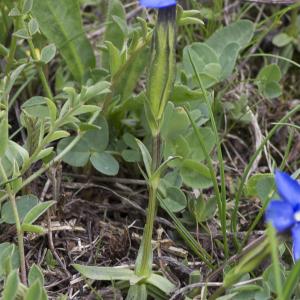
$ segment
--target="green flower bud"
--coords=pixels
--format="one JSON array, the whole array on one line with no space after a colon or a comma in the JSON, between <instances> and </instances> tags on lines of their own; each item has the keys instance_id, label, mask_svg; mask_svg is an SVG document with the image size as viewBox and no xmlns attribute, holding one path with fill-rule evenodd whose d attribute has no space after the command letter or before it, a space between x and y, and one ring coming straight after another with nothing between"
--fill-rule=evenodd
<instances>
[{"instance_id":1,"label":"green flower bud","mask_svg":"<svg viewBox=\"0 0 300 300\"><path fill-rule=\"evenodd\" d=\"M147 88L148 105L150 106L150 111L147 112L149 125L153 134L156 134L159 130L159 128L166 104L172 92L174 84L176 63L175 56L176 28L176 6L171 6L169 7L158 9L158 18L152 42L152 52L149 70L149 74ZM153 116L148 116L150 112Z\"/></svg>"}]
</instances>

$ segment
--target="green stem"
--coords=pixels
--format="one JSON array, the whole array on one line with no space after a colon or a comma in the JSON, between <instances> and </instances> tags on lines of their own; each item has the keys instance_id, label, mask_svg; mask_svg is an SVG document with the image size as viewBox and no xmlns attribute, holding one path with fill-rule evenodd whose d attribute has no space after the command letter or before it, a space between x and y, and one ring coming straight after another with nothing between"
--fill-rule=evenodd
<instances>
[{"instance_id":1,"label":"green stem","mask_svg":"<svg viewBox=\"0 0 300 300\"><path fill-rule=\"evenodd\" d=\"M158 184L159 178L155 178L152 182L150 177L149 182L149 199L147 212L146 223L144 230L143 238L139 252L139 256L137 262L136 275L148 277L152 271L152 259L153 255L152 242L153 230L154 224L157 208L157 198ZM152 142L152 173L153 175L159 166L161 158L160 153L160 135L158 135L153 137Z\"/></svg>"},{"instance_id":2,"label":"green stem","mask_svg":"<svg viewBox=\"0 0 300 300\"><path fill-rule=\"evenodd\" d=\"M11 70L13 63L15 55L17 44L17 37L13 35L12 38L10 46L9 51L7 62L5 70L6 75L8 76ZM16 21L15 24L15 28L18 28L18 21Z\"/></svg>"},{"instance_id":3,"label":"green stem","mask_svg":"<svg viewBox=\"0 0 300 300\"><path fill-rule=\"evenodd\" d=\"M53 95L50 87L44 72L43 67L39 62L39 59L36 53L34 44L33 43L32 39L30 39L29 38L28 43L30 49L31 55L36 62L37 69L41 82L42 83L45 94L49 99L53 99ZM23 25L25 28L25 24L23 20Z\"/></svg>"},{"instance_id":4,"label":"green stem","mask_svg":"<svg viewBox=\"0 0 300 300\"><path fill-rule=\"evenodd\" d=\"M147 212L146 223L144 230L143 238L140 250L141 256L141 260L139 265L137 263L136 274L142 277L149 277L152 271L152 259L153 255L152 242L153 230L156 213L157 201L157 189L149 186L149 200Z\"/></svg>"},{"instance_id":5,"label":"green stem","mask_svg":"<svg viewBox=\"0 0 300 300\"><path fill-rule=\"evenodd\" d=\"M10 71L11 71L15 56L17 46L17 42L18 38L14 35L12 35L11 44L10 43L9 53L5 70L6 75L9 76ZM22 16L19 16L15 19L14 24L14 31L17 31L20 27L22 20ZM21 0L19 0L18 5L20 12L22 9L23 5L23 1Z\"/></svg>"},{"instance_id":6,"label":"green stem","mask_svg":"<svg viewBox=\"0 0 300 300\"><path fill-rule=\"evenodd\" d=\"M18 211L15 196L15 194L13 193L9 184L7 184L6 187L6 191L10 200L14 217L15 221L16 228L17 234L18 250L20 259L21 275L21 280L24 285L27 285L27 281L26 266L25 261L24 240L24 234L22 229ZM1 178L2 176L5 181L7 181L7 177L1 161L0 162L0 168Z\"/></svg>"},{"instance_id":7,"label":"green stem","mask_svg":"<svg viewBox=\"0 0 300 300\"><path fill-rule=\"evenodd\" d=\"M271 224L268 224L267 232L271 250L272 262L274 263L272 264L273 268L275 283L277 295L279 299L285 299L283 298L282 297L282 280L280 266L278 251L278 241L277 241L275 229L273 228Z\"/></svg>"}]
</instances>

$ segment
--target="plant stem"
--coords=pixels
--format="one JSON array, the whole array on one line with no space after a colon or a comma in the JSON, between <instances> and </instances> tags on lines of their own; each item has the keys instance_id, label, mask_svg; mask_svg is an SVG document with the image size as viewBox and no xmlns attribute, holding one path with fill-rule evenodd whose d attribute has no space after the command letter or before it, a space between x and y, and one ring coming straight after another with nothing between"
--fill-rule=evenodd
<instances>
[{"instance_id":1,"label":"plant stem","mask_svg":"<svg viewBox=\"0 0 300 300\"><path fill-rule=\"evenodd\" d=\"M18 250L20 258L21 274L21 280L24 285L27 285L27 280L26 267L25 260L24 241L24 234L22 229L21 226L19 215L17 208L16 202L15 195L10 192L8 192L11 203L14 216L16 225L17 237L18 246Z\"/></svg>"},{"instance_id":2,"label":"plant stem","mask_svg":"<svg viewBox=\"0 0 300 300\"><path fill-rule=\"evenodd\" d=\"M140 259L140 263L137 263L136 273L140 276L144 276L148 277L152 271L152 259L153 255L152 244L152 240L154 223L157 209L157 195L159 178L156 178L152 181L150 177L149 182L149 199L147 212L146 223L144 230L143 238L141 246L139 253ZM152 137L152 174L154 174L160 164L161 159L160 150L160 134Z\"/></svg>"},{"instance_id":3,"label":"plant stem","mask_svg":"<svg viewBox=\"0 0 300 300\"><path fill-rule=\"evenodd\" d=\"M148 207L147 211L146 224L144 228L143 240L141 246L141 263L137 267L136 271L137 275L142 276L148 277L151 273L152 269L152 259L153 255L152 242L151 244L152 239L154 223L156 213L157 201L157 189L149 186L149 200Z\"/></svg>"},{"instance_id":4,"label":"plant stem","mask_svg":"<svg viewBox=\"0 0 300 300\"><path fill-rule=\"evenodd\" d=\"M6 186L6 191L10 200L12 207L16 228L17 234L18 250L20 259L21 275L21 280L24 285L27 285L27 281L26 266L25 261L24 240L24 236L22 228L16 203L15 195L12 191L9 183ZM3 167L1 160L0 161L0 173L6 182L7 178L6 173Z\"/></svg>"},{"instance_id":5,"label":"plant stem","mask_svg":"<svg viewBox=\"0 0 300 300\"><path fill-rule=\"evenodd\" d=\"M50 87L44 72L43 68L44 67L40 64L39 59L36 53L34 44L33 43L32 39L28 39L28 43L30 50L31 55L36 62L37 69L41 82L42 83L45 95L50 99L53 99L53 95ZM23 23L23 27L27 29L24 21L22 21Z\"/></svg>"}]
</instances>

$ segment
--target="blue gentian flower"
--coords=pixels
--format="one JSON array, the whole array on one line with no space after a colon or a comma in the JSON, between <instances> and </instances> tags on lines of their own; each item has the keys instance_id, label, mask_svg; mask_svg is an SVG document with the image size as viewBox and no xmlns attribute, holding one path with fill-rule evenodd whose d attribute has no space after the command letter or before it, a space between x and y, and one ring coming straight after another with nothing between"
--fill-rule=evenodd
<instances>
[{"instance_id":1,"label":"blue gentian flower","mask_svg":"<svg viewBox=\"0 0 300 300\"><path fill-rule=\"evenodd\" d=\"M145 7L148 8L162 8L170 6L172 6L176 5L176 0L140 0L140 4Z\"/></svg>"},{"instance_id":2,"label":"blue gentian flower","mask_svg":"<svg viewBox=\"0 0 300 300\"><path fill-rule=\"evenodd\" d=\"M293 244L293 256L296 261L300 259L300 184L284 172L276 171L275 176L275 180L277 188L278 193L281 198L280 200L271 200L266 211L266 221L271 222L275 229L280 233L285 231L290 230L292 234Z\"/></svg>"}]
</instances>

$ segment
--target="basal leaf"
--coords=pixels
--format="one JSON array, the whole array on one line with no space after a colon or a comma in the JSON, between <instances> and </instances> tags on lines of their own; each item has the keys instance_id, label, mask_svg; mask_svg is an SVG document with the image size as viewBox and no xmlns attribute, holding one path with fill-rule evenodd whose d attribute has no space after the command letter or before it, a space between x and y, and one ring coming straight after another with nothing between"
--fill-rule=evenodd
<instances>
[{"instance_id":1,"label":"basal leaf","mask_svg":"<svg viewBox=\"0 0 300 300\"><path fill-rule=\"evenodd\" d=\"M139 277L131 270L127 268L119 268L107 267L85 266L77 264L74 264L73 267L84 276L90 279L96 280L105 281L124 280L129 281L133 280L138 281Z\"/></svg>"}]
</instances>

